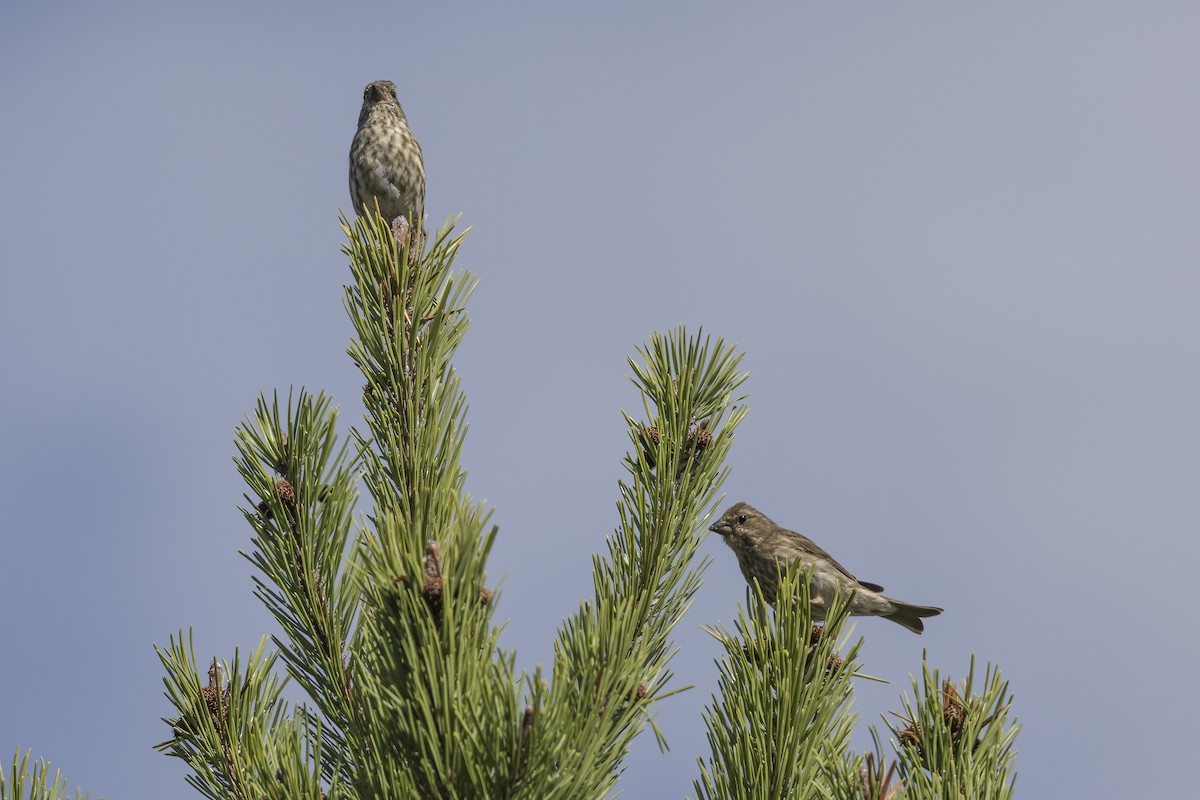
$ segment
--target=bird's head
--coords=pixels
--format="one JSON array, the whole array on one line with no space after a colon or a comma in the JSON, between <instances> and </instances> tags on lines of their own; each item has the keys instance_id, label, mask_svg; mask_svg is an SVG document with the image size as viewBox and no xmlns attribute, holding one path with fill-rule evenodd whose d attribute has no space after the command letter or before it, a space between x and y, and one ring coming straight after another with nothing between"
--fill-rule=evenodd
<instances>
[{"instance_id":1,"label":"bird's head","mask_svg":"<svg viewBox=\"0 0 1200 800\"><path fill-rule=\"evenodd\" d=\"M725 511L718 520L711 525L709 529L722 536L727 544L736 551L752 549L763 536L773 528L773 524L758 510L746 503L737 503Z\"/></svg>"},{"instance_id":2,"label":"bird's head","mask_svg":"<svg viewBox=\"0 0 1200 800\"><path fill-rule=\"evenodd\" d=\"M396 88L393 82L389 80L378 80L367 85L364 90L363 99L364 104L372 104L384 101L398 101L396 92Z\"/></svg>"}]
</instances>

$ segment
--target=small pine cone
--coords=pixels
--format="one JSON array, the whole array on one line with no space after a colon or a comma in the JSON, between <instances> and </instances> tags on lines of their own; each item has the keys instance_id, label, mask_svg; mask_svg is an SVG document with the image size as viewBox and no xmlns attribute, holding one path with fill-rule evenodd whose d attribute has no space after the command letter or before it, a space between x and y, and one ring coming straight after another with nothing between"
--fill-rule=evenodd
<instances>
[{"instance_id":1,"label":"small pine cone","mask_svg":"<svg viewBox=\"0 0 1200 800\"><path fill-rule=\"evenodd\" d=\"M952 740L956 743L961 734L965 721L966 711L958 691L951 681L945 680L943 684L943 718L951 732Z\"/></svg>"},{"instance_id":2,"label":"small pine cone","mask_svg":"<svg viewBox=\"0 0 1200 800\"><path fill-rule=\"evenodd\" d=\"M705 427L706 422L702 424L688 433L688 444L694 449L697 454L701 453L711 444L712 436Z\"/></svg>"},{"instance_id":3,"label":"small pine cone","mask_svg":"<svg viewBox=\"0 0 1200 800\"><path fill-rule=\"evenodd\" d=\"M655 426L641 429L640 435L643 457L648 465L652 470L656 465L656 448L660 441L659 429Z\"/></svg>"},{"instance_id":4,"label":"small pine cone","mask_svg":"<svg viewBox=\"0 0 1200 800\"><path fill-rule=\"evenodd\" d=\"M435 575L431 576L427 576L424 584L423 595L434 617L435 622L439 624L441 620L444 601L444 587L443 580L440 576Z\"/></svg>"},{"instance_id":5,"label":"small pine cone","mask_svg":"<svg viewBox=\"0 0 1200 800\"><path fill-rule=\"evenodd\" d=\"M286 480L282 479L276 482L275 489L276 494L285 505L292 505L295 501L295 493L292 484Z\"/></svg>"},{"instance_id":6,"label":"small pine cone","mask_svg":"<svg viewBox=\"0 0 1200 800\"><path fill-rule=\"evenodd\" d=\"M201 688L201 695L203 699L211 717L216 725L221 725L224 719L226 710L223 702L223 694L219 687L211 685Z\"/></svg>"}]
</instances>

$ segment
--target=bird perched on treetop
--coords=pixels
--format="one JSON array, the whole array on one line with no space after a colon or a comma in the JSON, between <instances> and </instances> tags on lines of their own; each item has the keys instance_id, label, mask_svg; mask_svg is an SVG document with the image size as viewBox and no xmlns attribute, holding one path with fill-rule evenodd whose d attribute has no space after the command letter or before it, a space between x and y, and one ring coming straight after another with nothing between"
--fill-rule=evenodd
<instances>
[{"instance_id":1,"label":"bird perched on treetop","mask_svg":"<svg viewBox=\"0 0 1200 800\"><path fill-rule=\"evenodd\" d=\"M421 230L424 211L425 189L425 175L421 148L408 126L406 115L398 101L395 86L390 80L379 80L365 86L358 125L350 150L349 184L351 200L358 215L374 212L376 199L383 217L390 222L398 217L408 218L414 230Z\"/></svg>"},{"instance_id":2,"label":"bird perched on treetop","mask_svg":"<svg viewBox=\"0 0 1200 800\"><path fill-rule=\"evenodd\" d=\"M849 610L852 615L883 616L918 634L924 630L922 619L940 614L941 608L911 604L882 595L883 586L858 580L826 552L802 534L782 528L759 511L745 503L738 503L728 509L709 529L721 535L737 557L740 569L749 583L757 578L765 600L774 607L776 599L778 576L792 567L812 567L810 581L811 609L814 620L824 620L826 610L839 591L845 595L854 594Z\"/></svg>"}]
</instances>

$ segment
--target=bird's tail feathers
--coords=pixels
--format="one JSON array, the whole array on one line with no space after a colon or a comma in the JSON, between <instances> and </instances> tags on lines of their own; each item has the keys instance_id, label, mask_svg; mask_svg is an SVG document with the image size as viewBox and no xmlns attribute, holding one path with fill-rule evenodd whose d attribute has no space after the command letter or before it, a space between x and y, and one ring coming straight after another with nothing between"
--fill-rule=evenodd
<instances>
[{"instance_id":1,"label":"bird's tail feathers","mask_svg":"<svg viewBox=\"0 0 1200 800\"><path fill-rule=\"evenodd\" d=\"M891 620L917 634L921 634L924 629L922 618L931 617L942 613L943 609L936 607L916 605L896 600L892 598L887 598L895 608L889 613L882 616L887 619Z\"/></svg>"}]
</instances>

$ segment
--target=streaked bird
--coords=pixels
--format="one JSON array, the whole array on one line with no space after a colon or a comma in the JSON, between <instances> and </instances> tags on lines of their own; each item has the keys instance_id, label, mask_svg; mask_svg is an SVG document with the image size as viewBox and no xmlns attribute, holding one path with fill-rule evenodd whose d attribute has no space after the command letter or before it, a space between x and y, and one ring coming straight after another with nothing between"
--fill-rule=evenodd
<instances>
[{"instance_id":1,"label":"streaked bird","mask_svg":"<svg viewBox=\"0 0 1200 800\"><path fill-rule=\"evenodd\" d=\"M853 593L849 608L851 615L879 616L889 619L918 634L924 630L922 619L940 614L944 609L905 602L883 595L883 586L859 580L825 551L804 535L781 527L747 503L738 503L728 509L709 529L721 535L737 557L740 569L749 583L757 579L766 600L774 607L779 575L794 567L804 568L811 565L810 600L814 619L823 620L828 607L839 592L848 597Z\"/></svg>"},{"instance_id":2,"label":"streaked bird","mask_svg":"<svg viewBox=\"0 0 1200 800\"><path fill-rule=\"evenodd\" d=\"M376 200L383 217L389 221L402 216L410 220L412 230L421 230L424 213L425 175L421 147L409 128L406 116L397 98L395 85L386 79L369 83L364 90L357 131L352 141L349 158L349 184L351 199L357 214L374 213Z\"/></svg>"}]
</instances>

